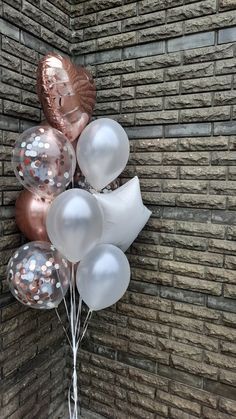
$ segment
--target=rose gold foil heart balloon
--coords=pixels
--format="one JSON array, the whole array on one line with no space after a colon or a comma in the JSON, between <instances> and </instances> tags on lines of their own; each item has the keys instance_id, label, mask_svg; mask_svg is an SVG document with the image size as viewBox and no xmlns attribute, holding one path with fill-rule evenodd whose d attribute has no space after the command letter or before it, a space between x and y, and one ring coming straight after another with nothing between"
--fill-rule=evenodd
<instances>
[{"instance_id":1,"label":"rose gold foil heart balloon","mask_svg":"<svg viewBox=\"0 0 236 419\"><path fill-rule=\"evenodd\" d=\"M50 125L60 131L72 142L78 137L89 121L92 114L95 103L96 93L96 89L94 81L90 73L84 67L77 67L67 58L55 53L49 53L39 62L37 76L37 91L39 99L43 108L44 113Z\"/></svg>"}]
</instances>

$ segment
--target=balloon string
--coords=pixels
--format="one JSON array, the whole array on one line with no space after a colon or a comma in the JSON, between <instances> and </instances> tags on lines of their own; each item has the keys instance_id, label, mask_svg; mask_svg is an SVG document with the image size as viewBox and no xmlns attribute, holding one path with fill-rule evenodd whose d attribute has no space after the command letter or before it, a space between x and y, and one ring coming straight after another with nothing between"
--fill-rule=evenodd
<instances>
[{"instance_id":1,"label":"balloon string","mask_svg":"<svg viewBox=\"0 0 236 419\"><path fill-rule=\"evenodd\" d=\"M80 337L78 339L77 343L77 347L79 346L84 337L88 327L90 319L91 319L93 311L89 309L89 310L85 319L82 330Z\"/></svg>"},{"instance_id":2,"label":"balloon string","mask_svg":"<svg viewBox=\"0 0 236 419\"><path fill-rule=\"evenodd\" d=\"M67 303L65 298L63 294L63 299L65 308L69 322L71 331L71 340L68 334L57 308L55 309L58 319L62 326L70 346L72 350L73 360L73 371L68 391L68 399L69 419L78 419L78 410L79 406L78 395L78 387L77 364L77 355L80 344L84 337L88 327L88 325L92 315L92 310L89 309L84 321L83 326L81 331L81 321L82 303L82 299L79 294L79 299L77 309L76 308L76 293L75 270L75 266L72 262L71 267L70 290L70 314L69 312ZM57 271L58 280L61 284L60 278ZM73 408L72 410L71 400L73 400ZM60 287L62 294L63 292L62 287Z\"/></svg>"},{"instance_id":3,"label":"balloon string","mask_svg":"<svg viewBox=\"0 0 236 419\"><path fill-rule=\"evenodd\" d=\"M64 293L63 295L63 290L61 281L60 276L58 270L56 270L57 277L58 281L60 284L60 288L62 295L65 308L67 316L68 321L70 321L68 306L66 300Z\"/></svg>"},{"instance_id":4,"label":"balloon string","mask_svg":"<svg viewBox=\"0 0 236 419\"><path fill-rule=\"evenodd\" d=\"M72 287L73 291L73 315L74 329L75 334L76 332L76 327L75 329L76 321L76 292L75 275L75 266L73 263L72 270L72 277L73 289Z\"/></svg>"},{"instance_id":5,"label":"balloon string","mask_svg":"<svg viewBox=\"0 0 236 419\"><path fill-rule=\"evenodd\" d=\"M79 294L78 312L77 310L77 313L76 324L75 328L77 336L79 336L81 321L81 315L82 303L82 299Z\"/></svg>"},{"instance_id":6,"label":"balloon string","mask_svg":"<svg viewBox=\"0 0 236 419\"><path fill-rule=\"evenodd\" d=\"M72 263L71 275L70 288L70 320L71 328L72 340L73 362L73 373L72 377L73 395L74 407L72 419L78 419L78 398L77 377L77 369L76 371L77 363L77 350L78 348L76 344L76 332L75 328L76 324L76 314L75 293L75 288L74 267L74 263Z\"/></svg>"},{"instance_id":7,"label":"balloon string","mask_svg":"<svg viewBox=\"0 0 236 419\"><path fill-rule=\"evenodd\" d=\"M71 396L70 392L71 394L70 387L69 385L68 394L68 400L69 414L70 419L72 419L72 415L71 404L71 399L70 401L71 397Z\"/></svg>"},{"instance_id":8,"label":"balloon string","mask_svg":"<svg viewBox=\"0 0 236 419\"><path fill-rule=\"evenodd\" d=\"M67 338L69 344L71 348L72 349L73 349L72 346L72 344L66 329L63 323L60 315L57 308L55 308L55 311L57 315L58 319L61 324Z\"/></svg>"},{"instance_id":9,"label":"balloon string","mask_svg":"<svg viewBox=\"0 0 236 419\"><path fill-rule=\"evenodd\" d=\"M65 297L64 295L63 300L64 304L67 316L69 322L69 312L67 304Z\"/></svg>"}]
</instances>

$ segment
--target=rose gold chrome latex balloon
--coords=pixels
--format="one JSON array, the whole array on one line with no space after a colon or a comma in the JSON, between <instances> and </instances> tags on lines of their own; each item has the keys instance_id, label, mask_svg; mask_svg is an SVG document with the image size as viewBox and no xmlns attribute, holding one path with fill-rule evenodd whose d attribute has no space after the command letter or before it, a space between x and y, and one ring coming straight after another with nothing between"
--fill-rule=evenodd
<instances>
[{"instance_id":1,"label":"rose gold chrome latex balloon","mask_svg":"<svg viewBox=\"0 0 236 419\"><path fill-rule=\"evenodd\" d=\"M95 103L96 91L95 84L91 75L84 67L77 67L67 58L55 53L49 53L39 62L37 76L37 92L46 117L51 126L59 130L72 142L77 138L88 123L92 114Z\"/></svg>"},{"instance_id":2,"label":"rose gold chrome latex balloon","mask_svg":"<svg viewBox=\"0 0 236 419\"><path fill-rule=\"evenodd\" d=\"M51 201L43 199L37 196L26 190L23 190L19 195L16 201L16 223L21 231L29 240L34 241L49 241L49 239L46 230L46 217Z\"/></svg>"}]
</instances>

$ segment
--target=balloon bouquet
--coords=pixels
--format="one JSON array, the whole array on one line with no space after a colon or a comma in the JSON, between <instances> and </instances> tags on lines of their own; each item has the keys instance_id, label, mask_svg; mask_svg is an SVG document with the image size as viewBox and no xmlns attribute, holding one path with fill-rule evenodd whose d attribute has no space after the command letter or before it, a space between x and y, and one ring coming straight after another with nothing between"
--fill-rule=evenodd
<instances>
[{"instance_id":1,"label":"balloon bouquet","mask_svg":"<svg viewBox=\"0 0 236 419\"><path fill-rule=\"evenodd\" d=\"M57 54L51 53L43 58L38 66L37 89L38 95L48 122L27 130L19 137L14 146L12 160L15 175L26 189L21 192L16 203L16 222L26 237L32 241L20 247L10 259L7 270L10 290L17 300L29 307L37 309L55 309L73 353L73 365L72 384L68 393L69 410L70 418L78 419L78 398L76 365L79 346L85 334L92 311L101 310L117 302L127 290L130 279L130 266L124 253L131 244L150 217L151 212L143 205L138 177L136 177L109 193L103 193L102 189L117 178L126 166L129 155L129 141L124 129L116 122L107 118L101 118L89 123L95 103L95 84L90 74L82 67L78 68L67 59ZM76 154L79 167L86 179L94 190L93 194L80 188L74 188L73 178L76 170ZM57 308L63 300L71 332L64 326ZM88 313L83 323L81 319L82 301L88 306ZM65 297L69 288L69 298ZM76 297L76 288L80 294ZM66 190L71 185L71 189Z\"/></svg>"}]
</instances>

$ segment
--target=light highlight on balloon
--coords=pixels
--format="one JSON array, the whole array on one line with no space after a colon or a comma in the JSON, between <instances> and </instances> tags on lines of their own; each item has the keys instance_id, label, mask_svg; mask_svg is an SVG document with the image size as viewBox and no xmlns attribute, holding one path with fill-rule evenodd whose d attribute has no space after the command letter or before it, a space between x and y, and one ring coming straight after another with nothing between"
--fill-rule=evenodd
<instances>
[{"instance_id":1,"label":"light highlight on balloon","mask_svg":"<svg viewBox=\"0 0 236 419\"><path fill-rule=\"evenodd\" d=\"M100 190L117 178L124 169L127 163L129 156L129 142L128 137L124 129L114 120L106 118L101 118L90 123L83 131L79 139L76 152L79 165L82 172L92 187L96 190Z\"/></svg>"},{"instance_id":2,"label":"light highlight on balloon","mask_svg":"<svg viewBox=\"0 0 236 419\"><path fill-rule=\"evenodd\" d=\"M46 230L46 218L47 212L50 206L51 202L50 200L46 200L38 196L33 194L27 190L23 190L19 195L16 201L16 223L18 227L21 231L29 240L36 241L49 241L49 239Z\"/></svg>"},{"instance_id":3,"label":"light highlight on balloon","mask_svg":"<svg viewBox=\"0 0 236 419\"><path fill-rule=\"evenodd\" d=\"M71 189L59 195L53 202L49 210L46 221L47 232L50 239L57 249L59 249L66 257L70 261L75 263L81 260L85 255L99 240L102 234L103 220L102 212L95 198L89 193L80 189Z\"/></svg>"},{"instance_id":4,"label":"light highlight on balloon","mask_svg":"<svg viewBox=\"0 0 236 419\"><path fill-rule=\"evenodd\" d=\"M130 279L130 268L128 260L122 251L118 248L109 244L102 244L94 247L85 257L78 266L76 276L76 280L77 288L83 300L92 311L100 310L110 306L117 302L124 294L128 287Z\"/></svg>"}]
</instances>

